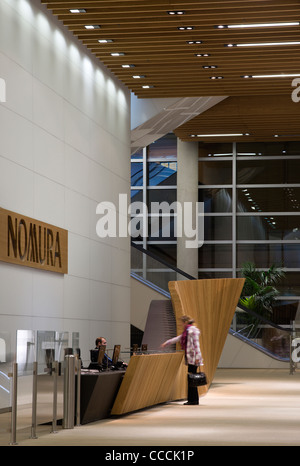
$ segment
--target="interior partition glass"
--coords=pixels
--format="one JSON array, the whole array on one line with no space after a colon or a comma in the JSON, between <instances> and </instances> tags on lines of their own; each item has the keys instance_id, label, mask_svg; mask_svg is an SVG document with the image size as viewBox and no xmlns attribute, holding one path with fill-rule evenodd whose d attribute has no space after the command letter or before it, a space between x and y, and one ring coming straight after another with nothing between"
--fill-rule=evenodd
<instances>
[{"instance_id":1,"label":"interior partition glass","mask_svg":"<svg viewBox=\"0 0 300 466\"><path fill-rule=\"evenodd\" d=\"M0 414L8 411L11 405L11 379L9 375L12 371L12 362L11 335L9 332L5 332L1 331L0 334ZM1 416L0 418L0 426L2 429Z\"/></svg>"},{"instance_id":2,"label":"interior partition glass","mask_svg":"<svg viewBox=\"0 0 300 466\"><path fill-rule=\"evenodd\" d=\"M237 159L237 184L291 184L299 182L300 160L296 159L287 158L271 158L269 155L269 159L265 157L262 159L258 157L252 160L243 160Z\"/></svg>"},{"instance_id":3,"label":"interior partition glass","mask_svg":"<svg viewBox=\"0 0 300 466\"><path fill-rule=\"evenodd\" d=\"M289 142L277 140L273 142L241 143L199 144L198 186L198 201L205 204L205 245L198 250L199 262L199 278L205 275L218 278L227 274L233 277L238 276L243 263L251 261L259 268L266 269L273 264L284 268L286 277L280 286L280 293L299 293L300 271L299 244L300 240L300 141ZM170 134L147 147L138 157L133 158L132 163L143 163L143 185L136 186L142 180L138 176L142 168L137 166L133 169L132 198L144 201L150 210L148 221L151 225L151 203L166 201L170 203L176 201L177 145L175 136ZM143 246L176 265L176 238L171 218L170 232L167 236L162 223L147 239L139 238Z\"/></svg>"},{"instance_id":4,"label":"interior partition glass","mask_svg":"<svg viewBox=\"0 0 300 466\"><path fill-rule=\"evenodd\" d=\"M224 156L220 161L216 161L215 156L207 159L202 159L198 166L198 179L200 185L232 185L233 178L232 167L232 159L224 160Z\"/></svg>"},{"instance_id":5,"label":"interior partition glass","mask_svg":"<svg viewBox=\"0 0 300 466\"><path fill-rule=\"evenodd\" d=\"M300 216L296 215L286 216L288 215L268 215L265 214L253 216L254 215L240 216L237 217L237 240L273 240L296 241L300 241Z\"/></svg>"},{"instance_id":6,"label":"interior partition glass","mask_svg":"<svg viewBox=\"0 0 300 466\"><path fill-rule=\"evenodd\" d=\"M250 262L254 263L257 268L269 268L273 265L284 268L290 269L299 268L300 260L300 244L287 244L283 243L275 244L256 242L246 244L238 244L237 249L238 266L242 267L243 263Z\"/></svg>"},{"instance_id":7,"label":"interior partition glass","mask_svg":"<svg viewBox=\"0 0 300 466\"><path fill-rule=\"evenodd\" d=\"M300 209L300 186L289 186L257 187L256 185L252 186L248 185L247 187L239 187L237 190L237 212L257 212L288 213L286 212L295 213L299 213Z\"/></svg>"},{"instance_id":8,"label":"interior partition glass","mask_svg":"<svg viewBox=\"0 0 300 466\"><path fill-rule=\"evenodd\" d=\"M198 195L198 201L204 203L204 213L232 213L232 199L233 197L232 188L225 187L205 187L199 186Z\"/></svg>"}]
</instances>

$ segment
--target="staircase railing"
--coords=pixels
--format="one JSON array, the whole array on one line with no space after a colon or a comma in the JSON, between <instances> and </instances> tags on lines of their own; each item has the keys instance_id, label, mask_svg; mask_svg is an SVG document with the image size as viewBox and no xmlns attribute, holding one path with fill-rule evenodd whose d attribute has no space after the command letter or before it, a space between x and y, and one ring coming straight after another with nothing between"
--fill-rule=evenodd
<instances>
[{"instance_id":1,"label":"staircase railing","mask_svg":"<svg viewBox=\"0 0 300 466\"><path fill-rule=\"evenodd\" d=\"M249 309L239 304L236 311L229 333L234 337L239 339L256 349L277 360L284 362L290 362L290 343L292 331L292 325L279 325ZM167 297L171 299L168 287L168 282L176 280L194 280L198 278L192 276L170 263L171 259L162 256L160 257L152 252L132 242L131 267L131 275L136 279L141 281Z\"/></svg>"}]
</instances>

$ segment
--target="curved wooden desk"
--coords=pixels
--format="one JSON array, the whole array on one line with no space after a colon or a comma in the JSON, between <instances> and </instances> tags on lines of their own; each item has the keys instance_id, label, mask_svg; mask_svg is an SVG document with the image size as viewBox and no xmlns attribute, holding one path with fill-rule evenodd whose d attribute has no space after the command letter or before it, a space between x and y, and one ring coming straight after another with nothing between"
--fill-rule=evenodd
<instances>
[{"instance_id":1,"label":"curved wooden desk","mask_svg":"<svg viewBox=\"0 0 300 466\"><path fill-rule=\"evenodd\" d=\"M180 370L184 356L182 351L174 353L146 354L140 355L133 355L131 358L123 380L111 412L112 415L119 415L134 411L172 400L174 396L180 396L180 387L178 390L178 384L185 384L185 380L181 380L180 375Z\"/></svg>"},{"instance_id":2,"label":"curved wooden desk","mask_svg":"<svg viewBox=\"0 0 300 466\"><path fill-rule=\"evenodd\" d=\"M187 314L194 318L201 331L200 344L204 361L204 369L208 378L208 386L198 388L199 395L206 394L213 379L238 302L244 283L244 279L215 279L211 280L188 280L173 282L168 282L177 326L177 333L181 333L180 319L182 315ZM186 398L187 392L187 367L184 363L184 355L181 351L174 353L168 353L141 355L132 356L111 412L112 415L120 415L168 401Z\"/></svg>"}]
</instances>

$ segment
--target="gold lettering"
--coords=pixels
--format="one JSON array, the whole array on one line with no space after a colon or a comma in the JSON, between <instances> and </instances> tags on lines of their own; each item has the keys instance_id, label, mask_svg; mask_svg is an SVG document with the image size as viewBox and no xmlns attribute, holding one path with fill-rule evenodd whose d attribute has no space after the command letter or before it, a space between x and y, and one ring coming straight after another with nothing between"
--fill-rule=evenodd
<instances>
[{"instance_id":1,"label":"gold lettering","mask_svg":"<svg viewBox=\"0 0 300 466\"><path fill-rule=\"evenodd\" d=\"M46 228L43 229L44 233L44 255L42 258L42 228L43 227L39 226L39 260L42 265L45 263L46 255Z\"/></svg>"},{"instance_id":2,"label":"gold lettering","mask_svg":"<svg viewBox=\"0 0 300 466\"><path fill-rule=\"evenodd\" d=\"M56 260L57 258L59 262L59 266L61 269L62 265L61 256L60 241L59 232L57 232L56 237L55 254L55 262L54 266L56 264Z\"/></svg>"},{"instance_id":3,"label":"gold lettering","mask_svg":"<svg viewBox=\"0 0 300 466\"><path fill-rule=\"evenodd\" d=\"M37 244L36 229L36 225L31 223L30 224L29 234L27 259L28 260L32 262L38 262L38 251Z\"/></svg>"},{"instance_id":4,"label":"gold lettering","mask_svg":"<svg viewBox=\"0 0 300 466\"><path fill-rule=\"evenodd\" d=\"M21 219L19 223L18 236L18 243L19 255L21 260L24 260L27 250L27 228L24 219ZM22 241L22 230L24 230L24 240ZM22 253L22 244L23 242L24 247L24 251Z\"/></svg>"},{"instance_id":5,"label":"gold lettering","mask_svg":"<svg viewBox=\"0 0 300 466\"><path fill-rule=\"evenodd\" d=\"M15 219L15 229L14 231L13 222L11 217L9 214L8 219L8 250L7 252L9 257L11 253L10 250L10 243L12 243L13 250L15 258L17 258L17 219Z\"/></svg>"},{"instance_id":6,"label":"gold lettering","mask_svg":"<svg viewBox=\"0 0 300 466\"><path fill-rule=\"evenodd\" d=\"M47 229L47 265L49 265L54 266L53 253L53 233L51 229ZM51 263L50 265L50 261L51 259Z\"/></svg>"}]
</instances>

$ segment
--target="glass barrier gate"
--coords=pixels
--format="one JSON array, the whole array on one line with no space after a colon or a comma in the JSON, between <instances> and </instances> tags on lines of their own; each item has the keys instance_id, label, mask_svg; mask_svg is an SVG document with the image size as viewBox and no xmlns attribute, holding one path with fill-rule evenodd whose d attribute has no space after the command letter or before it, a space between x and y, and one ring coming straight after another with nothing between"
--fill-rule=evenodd
<instances>
[{"instance_id":1,"label":"glass barrier gate","mask_svg":"<svg viewBox=\"0 0 300 466\"><path fill-rule=\"evenodd\" d=\"M3 444L16 445L18 434L37 438L37 425L50 424L52 432L56 432L57 423L62 421L63 428L73 428L75 423L79 418L79 412L75 413L75 406L80 407L80 403L75 403L75 394L80 397L80 376L76 378L76 374L80 375L81 367L79 344L79 336L77 332L70 333L66 332L46 331L18 330L14 336L6 332L0 332L0 433Z\"/></svg>"}]
</instances>

